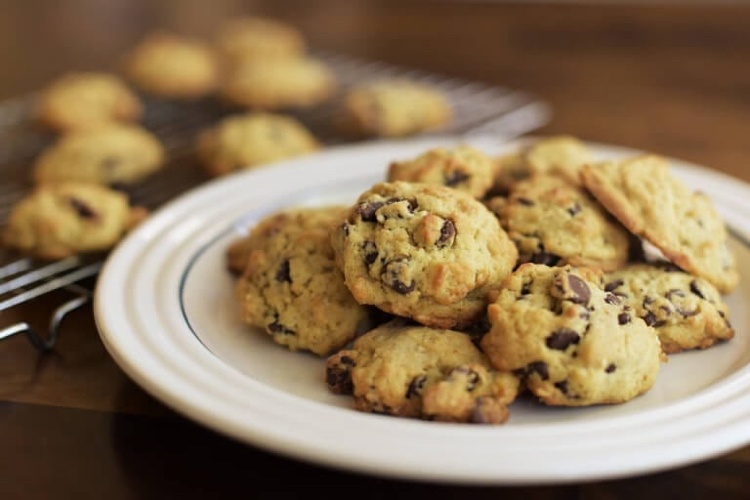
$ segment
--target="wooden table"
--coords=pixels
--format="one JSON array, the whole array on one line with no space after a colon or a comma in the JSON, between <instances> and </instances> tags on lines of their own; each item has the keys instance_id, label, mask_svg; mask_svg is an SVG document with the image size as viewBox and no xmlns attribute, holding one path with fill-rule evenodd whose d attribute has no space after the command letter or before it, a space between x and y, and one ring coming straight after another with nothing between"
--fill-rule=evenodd
<instances>
[{"instance_id":1,"label":"wooden table","mask_svg":"<svg viewBox=\"0 0 750 500\"><path fill-rule=\"evenodd\" d=\"M162 27L205 36L224 18L242 12L273 15L299 25L314 47L537 92L553 106L554 118L541 133L569 133L585 139L645 149L703 164L750 182L750 7L735 6L519 5L487 2L265 1L148 1L39 0L13 3L0 10L0 97L6 98L41 87L49 79L66 70L109 68L112 60L148 30ZM20 337L0 343L0 496L6 498L121 498L247 496L252 498L281 493L377 498L422 495L437 498L635 498L660 494L672 498L740 498L750 494L750 447L694 465L640 477L555 486L501 488L436 485L389 480L331 470L278 457L223 438L172 413L129 380L107 355L96 333L90 308L83 308L65 321L57 350L41 357ZM50 297L4 315L4 323L22 318L45 319L55 300Z\"/></svg>"}]
</instances>

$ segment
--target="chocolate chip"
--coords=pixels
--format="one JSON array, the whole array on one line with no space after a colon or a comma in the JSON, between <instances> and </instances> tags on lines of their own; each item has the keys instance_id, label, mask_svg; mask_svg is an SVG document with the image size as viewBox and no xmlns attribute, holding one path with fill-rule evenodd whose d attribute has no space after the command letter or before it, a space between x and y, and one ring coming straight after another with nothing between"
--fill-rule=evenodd
<instances>
[{"instance_id":1,"label":"chocolate chip","mask_svg":"<svg viewBox=\"0 0 750 500\"><path fill-rule=\"evenodd\" d=\"M558 382L554 383L554 386L562 393L566 395L568 394L568 384L567 380L565 380Z\"/></svg>"},{"instance_id":2,"label":"chocolate chip","mask_svg":"<svg viewBox=\"0 0 750 500\"><path fill-rule=\"evenodd\" d=\"M347 395L353 393L353 383L350 369L346 366L329 366L326 367L326 381L328 389L335 394L342 394Z\"/></svg>"},{"instance_id":3,"label":"chocolate chip","mask_svg":"<svg viewBox=\"0 0 750 500\"><path fill-rule=\"evenodd\" d=\"M291 283L290 267L290 263L288 259L285 259L280 266L275 276L276 281L281 282L287 282Z\"/></svg>"},{"instance_id":4,"label":"chocolate chip","mask_svg":"<svg viewBox=\"0 0 750 500\"><path fill-rule=\"evenodd\" d=\"M414 280L408 283L405 283L402 278L403 272L408 268L407 263L408 259L404 257L400 257L388 262L383 268L380 279L397 292L404 295L410 293L416 288L416 284Z\"/></svg>"},{"instance_id":5,"label":"chocolate chip","mask_svg":"<svg viewBox=\"0 0 750 500\"><path fill-rule=\"evenodd\" d=\"M539 252L532 254L530 258L530 262L537 264L545 265L550 266L555 266L561 259L559 256L545 252L546 251L539 251Z\"/></svg>"},{"instance_id":6,"label":"chocolate chip","mask_svg":"<svg viewBox=\"0 0 750 500\"><path fill-rule=\"evenodd\" d=\"M355 212L360 215L362 221L369 222L376 222L376 214L377 210L381 208L385 204L382 202L376 202L363 203L358 206Z\"/></svg>"},{"instance_id":7,"label":"chocolate chip","mask_svg":"<svg viewBox=\"0 0 750 500\"><path fill-rule=\"evenodd\" d=\"M350 228L348 223L343 223L341 226L342 232L343 230L344 235L348 237L350 233Z\"/></svg>"},{"instance_id":8,"label":"chocolate chip","mask_svg":"<svg viewBox=\"0 0 750 500\"><path fill-rule=\"evenodd\" d=\"M692 293L705 300L706 298L704 294L700 288L697 280L692 280L690 284L690 290Z\"/></svg>"},{"instance_id":9,"label":"chocolate chip","mask_svg":"<svg viewBox=\"0 0 750 500\"><path fill-rule=\"evenodd\" d=\"M664 325L666 322L663 320L657 320L657 319L653 312L650 311L643 316L644 322L649 326L657 328Z\"/></svg>"},{"instance_id":10,"label":"chocolate chip","mask_svg":"<svg viewBox=\"0 0 750 500\"><path fill-rule=\"evenodd\" d=\"M451 187L459 184L465 181L470 178L469 174L460 170L456 170L444 174L444 184Z\"/></svg>"},{"instance_id":11,"label":"chocolate chip","mask_svg":"<svg viewBox=\"0 0 750 500\"><path fill-rule=\"evenodd\" d=\"M567 212L572 216L576 215L582 211L582 207L579 202L575 202L573 206L567 208Z\"/></svg>"},{"instance_id":12,"label":"chocolate chip","mask_svg":"<svg viewBox=\"0 0 750 500\"><path fill-rule=\"evenodd\" d=\"M613 305L618 305L620 302L620 298L614 294L612 293L607 293L604 299L606 303Z\"/></svg>"},{"instance_id":13,"label":"chocolate chip","mask_svg":"<svg viewBox=\"0 0 750 500\"><path fill-rule=\"evenodd\" d=\"M86 219L93 219L97 218L97 213L90 207L84 202L76 198L72 197L68 199L69 203L81 218Z\"/></svg>"},{"instance_id":14,"label":"chocolate chip","mask_svg":"<svg viewBox=\"0 0 750 500\"><path fill-rule=\"evenodd\" d=\"M515 199L521 204L527 206L534 206L535 204L535 202L534 201L524 197L519 197Z\"/></svg>"},{"instance_id":15,"label":"chocolate chip","mask_svg":"<svg viewBox=\"0 0 750 500\"><path fill-rule=\"evenodd\" d=\"M408 387L406 393L405 398L410 399L415 396L421 396L424 386L427 381L427 377L424 375L418 375L417 377L413 378Z\"/></svg>"},{"instance_id":16,"label":"chocolate chip","mask_svg":"<svg viewBox=\"0 0 750 500\"><path fill-rule=\"evenodd\" d=\"M365 264L369 266L375 262L379 254L378 248L374 242L368 240L363 243L362 246L364 254L364 258Z\"/></svg>"},{"instance_id":17,"label":"chocolate chip","mask_svg":"<svg viewBox=\"0 0 750 500\"><path fill-rule=\"evenodd\" d=\"M537 361L529 363L525 368L523 373L527 376L536 373L539 375L542 380L548 380L549 376L549 372L547 363L543 361Z\"/></svg>"},{"instance_id":18,"label":"chocolate chip","mask_svg":"<svg viewBox=\"0 0 750 500\"><path fill-rule=\"evenodd\" d=\"M450 219L446 219L443 224L440 231L440 236L436 243L438 247L450 246L450 243L453 241L456 234L455 224Z\"/></svg>"},{"instance_id":19,"label":"chocolate chip","mask_svg":"<svg viewBox=\"0 0 750 500\"><path fill-rule=\"evenodd\" d=\"M532 282L523 283L520 293L523 296L527 295L531 293L531 288Z\"/></svg>"},{"instance_id":20,"label":"chocolate chip","mask_svg":"<svg viewBox=\"0 0 750 500\"><path fill-rule=\"evenodd\" d=\"M567 278L569 287L573 295L569 300L578 304L586 304L589 302L591 294L590 290L586 283L580 278L570 273Z\"/></svg>"},{"instance_id":21,"label":"chocolate chip","mask_svg":"<svg viewBox=\"0 0 750 500\"><path fill-rule=\"evenodd\" d=\"M619 314L618 315L618 322L620 325L624 325L630 322L631 318L630 314L624 312Z\"/></svg>"},{"instance_id":22,"label":"chocolate chip","mask_svg":"<svg viewBox=\"0 0 750 500\"><path fill-rule=\"evenodd\" d=\"M605 369L606 374L607 373L613 373L616 369L616 365L613 363L609 363Z\"/></svg>"},{"instance_id":23,"label":"chocolate chip","mask_svg":"<svg viewBox=\"0 0 750 500\"><path fill-rule=\"evenodd\" d=\"M670 289L665 295L668 300L672 301L673 296L682 297L680 298L685 297L685 293L681 290L677 289Z\"/></svg>"},{"instance_id":24,"label":"chocolate chip","mask_svg":"<svg viewBox=\"0 0 750 500\"><path fill-rule=\"evenodd\" d=\"M271 333L275 334L288 335L295 335L296 333L295 331L288 328L278 322L278 318L271 323L266 326L267 330Z\"/></svg>"},{"instance_id":25,"label":"chocolate chip","mask_svg":"<svg viewBox=\"0 0 750 500\"><path fill-rule=\"evenodd\" d=\"M606 292L611 292L613 291L624 284L624 280L620 279L618 279L613 281L606 284L605 283L604 290Z\"/></svg>"},{"instance_id":26,"label":"chocolate chip","mask_svg":"<svg viewBox=\"0 0 750 500\"><path fill-rule=\"evenodd\" d=\"M407 209L409 213L414 213L418 205L415 200L412 200L400 197L396 197L388 199L386 203L390 205L394 203L405 202L407 203Z\"/></svg>"},{"instance_id":27,"label":"chocolate chip","mask_svg":"<svg viewBox=\"0 0 750 500\"><path fill-rule=\"evenodd\" d=\"M546 338L545 343L549 349L564 350L569 346L573 344L578 344L580 341L580 336L576 331L566 328L561 328L556 330Z\"/></svg>"},{"instance_id":28,"label":"chocolate chip","mask_svg":"<svg viewBox=\"0 0 750 500\"><path fill-rule=\"evenodd\" d=\"M480 377L478 373L471 369L466 366L459 366L453 370L450 374L451 377L455 375L466 375L467 381L466 385L465 390L470 392L475 389L477 385L480 381Z\"/></svg>"}]
</instances>

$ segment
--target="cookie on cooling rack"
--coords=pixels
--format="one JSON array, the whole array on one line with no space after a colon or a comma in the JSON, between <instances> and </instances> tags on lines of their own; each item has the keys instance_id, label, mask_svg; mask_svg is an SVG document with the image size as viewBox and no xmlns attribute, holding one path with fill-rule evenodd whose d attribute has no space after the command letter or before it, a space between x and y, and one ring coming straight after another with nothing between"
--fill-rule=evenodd
<instances>
[{"instance_id":1,"label":"cookie on cooling rack","mask_svg":"<svg viewBox=\"0 0 750 500\"><path fill-rule=\"evenodd\" d=\"M4 244L25 254L43 259L58 259L81 253L104 251L110 249L131 229L147 215L146 208L130 206L126 194L95 184L67 182L39 186L31 193L17 203L11 210L3 236Z\"/></svg>"},{"instance_id":2,"label":"cookie on cooling rack","mask_svg":"<svg viewBox=\"0 0 750 500\"><path fill-rule=\"evenodd\" d=\"M609 212L613 214L628 230L657 247L668 259L687 272L705 279L723 293L731 292L738 285L739 277L734 258L728 246L728 235L723 221L707 195L691 190L672 174L665 159L655 155L644 154L618 161L611 161L588 165L582 169L582 178L585 186Z\"/></svg>"},{"instance_id":3,"label":"cookie on cooling rack","mask_svg":"<svg viewBox=\"0 0 750 500\"><path fill-rule=\"evenodd\" d=\"M466 192L476 198L482 198L492 185L494 165L492 159L483 152L471 146L465 145L460 145L452 148L444 147L431 149L411 159L390 162L387 174L387 181L398 181L419 182L442 185Z\"/></svg>"},{"instance_id":4,"label":"cookie on cooling rack","mask_svg":"<svg viewBox=\"0 0 750 500\"><path fill-rule=\"evenodd\" d=\"M275 111L308 108L318 105L328 100L337 88L337 79L332 69L325 62L310 56L279 58L261 58L245 60L229 69L221 86L220 95L227 102L238 107L259 110Z\"/></svg>"},{"instance_id":5,"label":"cookie on cooling rack","mask_svg":"<svg viewBox=\"0 0 750 500\"><path fill-rule=\"evenodd\" d=\"M343 271L347 285L358 302L373 305L391 314L411 318L424 325L442 328L462 328L474 323L484 314L490 292L500 286L500 282L516 264L517 250L495 217L482 203L465 193L444 186L397 181L377 184L362 194L349 210L346 221L333 230L332 239L338 265Z\"/></svg>"},{"instance_id":6,"label":"cookie on cooling rack","mask_svg":"<svg viewBox=\"0 0 750 500\"><path fill-rule=\"evenodd\" d=\"M452 118L452 109L446 95L436 87L404 79L393 79L361 84L349 89L345 96L337 119L339 127L344 134L357 137L403 137L438 129L449 124Z\"/></svg>"},{"instance_id":7,"label":"cookie on cooling rack","mask_svg":"<svg viewBox=\"0 0 750 500\"><path fill-rule=\"evenodd\" d=\"M545 404L560 406L581 406L622 403L648 391L654 385L663 356L658 336L628 305L601 288L599 272L585 268L557 267L525 263L506 279L494 302L487 307L491 330L481 339L481 347L496 369L518 373L527 388Z\"/></svg>"},{"instance_id":8,"label":"cookie on cooling rack","mask_svg":"<svg viewBox=\"0 0 750 500\"><path fill-rule=\"evenodd\" d=\"M104 125L114 122L137 122L142 114L143 108L139 98L120 78L113 74L98 72L71 72L61 76L42 89L35 103L34 115L37 121L58 132L66 132L82 130L95 130Z\"/></svg>"},{"instance_id":9,"label":"cookie on cooling rack","mask_svg":"<svg viewBox=\"0 0 750 500\"><path fill-rule=\"evenodd\" d=\"M200 133L197 142L198 154L208 172L215 176L223 175L237 170L251 168L281 160L311 153L320 149L321 144L301 122L291 116L267 113L246 113L227 117Z\"/></svg>"},{"instance_id":10,"label":"cookie on cooling rack","mask_svg":"<svg viewBox=\"0 0 750 500\"><path fill-rule=\"evenodd\" d=\"M632 309L633 314L643 319L646 324L655 328L660 338L664 352L670 354L691 349L703 349L734 337L734 331L729 321L729 311L718 290L704 279L696 277L670 265L661 265L638 263L604 275L604 290L615 295Z\"/></svg>"},{"instance_id":11,"label":"cookie on cooling rack","mask_svg":"<svg viewBox=\"0 0 750 500\"><path fill-rule=\"evenodd\" d=\"M220 27L216 39L216 44L219 54L230 64L238 64L245 60L263 58L276 58L300 56L306 52L306 41L302 33L294 25L275 19L257 16L247 16L233 19Z\"/></svg>"},{"instance_id":12,"label":"cookie on cooling rack","mask_svg":"<svg viewBox=\"0 0 750 500\"><path fill-rule=\"evenodd\" d=\"M149 131L136 125L122 125L110 124L95 130L82 131L66 134L39 155L34 166L34 180L39 183L57 183L67 181L87 182L112 186L133 184L144 179L162 167L165 157L164 149L159 139Z\"/></svg>"},{"instance_id":13,"label":"cookie on cooling rack","mask_svg":"<svg viewBox=\"0 0 750 500\"><path fill-rule=\"evenodd\" d=\"M370 319L369 308L357 303L345 285L343 275L336 265L330 242L330 227L344 219L344 210L337 207L310 207L270 216L252 233L247 246L242 250L245 255L243 272L236 285L236 292L244 322L265 330L275 342L293 351L304 350L323 356L341 348L367 327Z\"/></svg>"},{"instance_id":14,"label":"cookie on cooling rack","mask_svg":"<svg viewBox=\"0 0 750 500\"><path fill-rule=\"evenodd\" d=\"M509 373L502 373L492 369L486 357L474 344L468 335L456 331L430 328L406 323L402 320L396 319L367 332L356 340L351 348L340 351L326 359L326 379L329 390L336 394L352 395L356 410L404 417L443 421L495 424L505 423L509 415L508 406L517 396L519 384L517 377Z\"/></svg>"},{"instance_id":15,"label":"cookie on cooling rack","mask_svg":"<svg viewBox=\"0 0 750 500\"><path fill-rule=\"evenodd\" d=\"M631 237L629 232L580 186L571 183L563 178L549 175L536 175L516 184L509 197L501 198L502 204L489 200L488 207L495 208L501 223L519 250L519 261L551 265L590 266L610 271L622 267L628 261Z\"/></svg>"},{"instance_id":16,"label":"cookie on cooling rack","mask_svg":"<svg viewBox=\"0 0 750 500\"><path fill-rule=\"evenodd\" d=\"M145 92L166 98L190 99L204 96L214 91L218 83L219 69L216 56L209 46L200 41L170 33L160 31L148 35L137 44L126 56L124 62L124 72L128 79Z\"/></svg>"}]
</instances>

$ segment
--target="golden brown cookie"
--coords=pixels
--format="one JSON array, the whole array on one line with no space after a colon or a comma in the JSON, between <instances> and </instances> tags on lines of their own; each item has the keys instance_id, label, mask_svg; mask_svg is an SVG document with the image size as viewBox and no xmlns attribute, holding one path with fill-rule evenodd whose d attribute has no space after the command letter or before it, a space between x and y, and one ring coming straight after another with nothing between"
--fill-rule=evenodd
<instances>
[{"instance_id":1,"label":"golden brown cookie","mask_svg":"<svg viewBox=\"0 0 750 500\"><path fill-rule=\"evenodd\" d=\"M246 113L227 117L199 134L197 141L198 154L209 173L215 176L223 175L237 170L251 168L281 160L316 152L321 146L319 142L303 124L293 117L279 114L261 113Z\"/></svg>"},{"instance_id":2,"label":"golden brown cookie","mask_svg":"<svg viewBox=\"0 0 750 500\"><path fill-rule=\"evenodd\" d=\"M14 206L9 216L3 237L4 244L25 254L43 259L58 259L81 253L104 251L114 246L123 236L146 216L146 210L141 207L131 207L125 194L99 185L83 183L66 182L58 184L46 184L38 187Z\"/></svg>"},{"instance_id":3,"label":"golden brown cookie","mask_svg":"<svg viewBox=\"0 0 750 500\"><path fill-rule=\"evenodd\" d=\"M306 41L300 30L293 25L277 19L258 16L247 16L245 17L232 19L220 28L217 37L216 45L221 56L227 60L229 64L237 64L249 59L266 58L276 58L300 56L306 52Z\"/></svg>"},{"instance_id":4,"label":"golden brown cookie","mask_svg":"<svg viewBox=\"0 0 750 500\"><path fill-rule=\"evenodd\" d=\"M34 180L39 183L57 183L65 181L74 181L108 185L123 185L132 184L142 180L162 167L165 156L164 148L157 137L145 129L135 125L108 125L96 130L83 131L66 134L46 150L41 153L34 166Z\"/></svg>"},{"instance_id":5,"label":"golden brown cookie","mask_svg":"<svg viewBox=\"0 0 750 500\"><path fill-rule=\"evenodd\" d=\"M36 120L58 132L66 132L84 130L95 130L109 123L126 122L137 122L142 114L142 105L137 95L117 76L101 72L73 72L64 74L42 89L36 103L34 113Z\"/></svg>"}]
</instances>

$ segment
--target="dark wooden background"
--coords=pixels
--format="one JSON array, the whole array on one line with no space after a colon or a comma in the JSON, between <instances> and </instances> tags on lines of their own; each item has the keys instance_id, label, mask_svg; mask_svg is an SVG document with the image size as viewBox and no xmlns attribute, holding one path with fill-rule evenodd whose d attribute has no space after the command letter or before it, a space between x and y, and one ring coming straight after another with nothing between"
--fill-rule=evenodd
<instances>
[{"instance_id":1,"label":"dark wooden background","mask_svg":"<svg viewBox=\"0 0 750 500\"><path fill-rule=\"evenodd\" d=\"M0 7L0 99L38 89L57 74L74 69L109 69L141 35L159 27L199 36L210 36L221 21L241 13L273 15L298 25L314 47L532 91L553 105L554 118L540 133L569 133L584 139L641 148L699 163L750 182L750 6L666 3L661 5L620 3L530 4L497 2L320 0L261 1L31 0L4 2ZM199 498L242 495L254 498L276 498L279 494L378 497L614 499L660 496L668 498L746 498L750 496L750 448L679 469L632 478L591 483L517 488L499 488L420 484L343 473L277 457L231 441L178 417L129 381L108 356L97 336L89 307L66 320L57 352L41 357L20 337L0 343L0 495L4 498ZM45 319L55 300L51 297L2 315L2 325L20 318Z\"/></svg>"}]
</instances>

